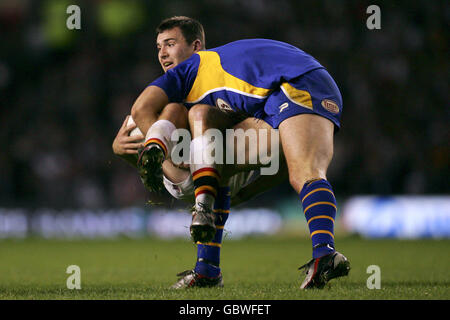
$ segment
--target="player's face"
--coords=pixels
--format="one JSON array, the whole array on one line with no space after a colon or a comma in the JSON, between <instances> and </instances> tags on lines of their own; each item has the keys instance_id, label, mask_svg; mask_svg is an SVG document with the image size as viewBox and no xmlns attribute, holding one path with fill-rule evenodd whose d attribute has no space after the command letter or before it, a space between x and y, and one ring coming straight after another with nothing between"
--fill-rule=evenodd
<instances>
[{"instance_id":1,"label":"player's face","mask_svg":"<svg viewBox=\"0 0 450 320\"><path fill-rule=\"evenodd\" d=\"M195 45L193 44L189 45L186 41L179 27L174 28L169 30L166 30L158 34L157 39L158 58L161 65L164 71L165 72L187 59L195 52Z\"/></svg>"}]
</instances>

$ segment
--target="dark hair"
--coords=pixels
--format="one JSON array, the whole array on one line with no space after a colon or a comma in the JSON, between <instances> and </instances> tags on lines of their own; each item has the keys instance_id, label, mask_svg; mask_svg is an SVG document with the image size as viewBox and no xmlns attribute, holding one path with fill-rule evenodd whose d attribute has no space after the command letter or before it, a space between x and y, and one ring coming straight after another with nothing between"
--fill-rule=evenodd
<instances>
[{"instance_id":1,"label":"dark hair","mask_svg":"<svg viewBox=\"0 0 450 320\"><path fill-rule=\"evenodd\" d=\"M201 23L194 19L184 16L173 16L175 17L168 18L162 21L156 29L156 33L158 34L176 27L179 27L184 37L188 44L192 44L195 40L199 39L202 43L202 48L205 48L205 35L203 27Z\"/></svg>"}]
</instances>

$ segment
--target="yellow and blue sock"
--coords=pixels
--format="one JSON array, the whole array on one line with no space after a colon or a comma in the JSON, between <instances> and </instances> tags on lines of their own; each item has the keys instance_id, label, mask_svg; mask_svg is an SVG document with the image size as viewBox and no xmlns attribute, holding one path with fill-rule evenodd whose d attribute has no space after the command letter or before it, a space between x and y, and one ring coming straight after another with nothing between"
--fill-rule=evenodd
<instances>
[{"instance_id":1,"label":"yellow and blue sock","mask_svg":"<svg viewBox=\"0 0 450 320\"><path fill-rule=\"evenodd\" d=\"M310 232L313 249L313 258L319 258L335 251L334 240L334 224L337 210L335 197L331 186L327 180L322 179L307 183L306 183L300 193L300 198L302 202L303 209Z\"/></svg>"},{"instance_id":2,"label":"yellow and blue sock","mask_svg":"<svg viewBox=\"0 0 450 320\"><path fill-rule=\"evenodd\" d=\"M216 277L221 273L220 264L220 255L223 232L225 223L227 221L230 210L230 187L219 187L216 200L214 204L214 208L216 231L214 239L208 243L203 243L197 242L197 262L194 270L201 275L212 278Z\"/></svg>"}]
</instances>

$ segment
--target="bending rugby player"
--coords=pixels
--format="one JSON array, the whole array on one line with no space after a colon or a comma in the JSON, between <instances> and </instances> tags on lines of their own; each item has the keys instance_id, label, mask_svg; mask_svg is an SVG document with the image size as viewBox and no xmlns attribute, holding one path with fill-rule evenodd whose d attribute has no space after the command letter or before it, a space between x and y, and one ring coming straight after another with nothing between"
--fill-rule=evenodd
<instances>
[{"instance_id":1,"label":"bending rugby player","mask_svg":"<svg viewBox=\"0 0 450 320\"><path fill-rule=\"evenodd\" d=\"M332 187L326 177L327 168L332 159L334 132L339 129L342 110L342 98L335 82L323 66L311 56L299 49L283 42L264 39L247 39L233 42L215 49L197 50L195 41L190 45L194 52L189 58L188 51L179 53L176 60L166 54L170 47L160 47L160 59L167 72L151 83L142 93L132 107L132 115L141 131L146 132L145 145L139 155L138 166L144 173L161 171L163 160L170 157L173 146L170 136L179 126L176 119L161 123L158 118L164 107L171 103L183 103L189 111L188 116L189 124L194 137L191 143L191 158L190 169L194 182L195 204L190 232L194 240L210 241L215 229L213 211L223 178L224 166L215 162L193 161L198 154L205 155L212 141L204 137L209 128L224 130L233 124L233 117L216 117L218 110L213 107L223 100L237 114L243 113L265 121L275 129L279 129L281 141L289 172L289 180L293 188L299 195L308 224L312 241L313 260L304 265L306 277L300 288L321 288L331 279L349 274L349 263L347 258L335 250L334 237L334 221L336 214L336 201ZM163 39L162 44L170 44L171 28L159 32L158 39ZM202 130L194 130L200 121ZM154 186L161 178L157 174Z\"/></svg>"},{"instance_id":2,"label":"bending rugby player","mask_svg":"<svg viewBox=\"0 0 450 320\"><path fill-rule=\"evenodd\" d=\"M214 226L212 239L207 241L197 241L197 262L195 268L179 274L181 278L173 287L180 288L195 286L219 286L223 283L220 267L220 252L223 229L230 210L230 201L234 206L286 180L288 174L282 161L282 166L276 177L268 176L261 177L259 169L253 170L232 175L219 189L212 213L209 217ZM204 48L204 34L202 26L195 20L185 17L175 17L162 22L158 29L157 45L159 49L159 60L164 71L167 71L194 53ZM148 171L148 167L140 170L141 178L148 189L152 191L160 191L163 185L171 195L178 199L194 202L194 183L188 167L174 164L170 159L166 159L161 166ZM172 133L175 128L188 128L187 110L182 104L168 104L153 118L151 135L157 140ZM137 149L142 146L141 140L145 137L139 132L134 136L129 134L137 129L132 118L128 115L113 142L113 152L135 167L137 162ZM268 130L272 129L263 121L257 121L253 118L248 118L238 123L234 128L245 131L249 129L261 130ZM238 122L239 118L232 121ZM251 183L257 180L259 183ZM247 153L249 148L246 144ZM248 157L255 157L249 154Z\"/></svg>"}]
</instances>

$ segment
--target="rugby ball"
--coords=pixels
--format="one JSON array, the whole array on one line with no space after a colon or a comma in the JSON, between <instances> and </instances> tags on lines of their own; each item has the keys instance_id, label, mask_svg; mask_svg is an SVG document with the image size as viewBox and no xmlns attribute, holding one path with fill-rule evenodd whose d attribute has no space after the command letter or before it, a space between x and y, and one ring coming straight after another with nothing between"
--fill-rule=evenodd
<instances>
[{"instance_id":1,"label":"rugby ball","mask_svg":"<svg viewBox=\"0 0 450 320\"><path fill-rule=\"evenodd\" d=\"M132 130L129 134L129 136L132 136L143 135L141 131L137 126L136 128ZM127 122L127 126L129 126L133 124L135 124L135 123L131 115L130 115Z\"/></svg>"}]
</instances>

